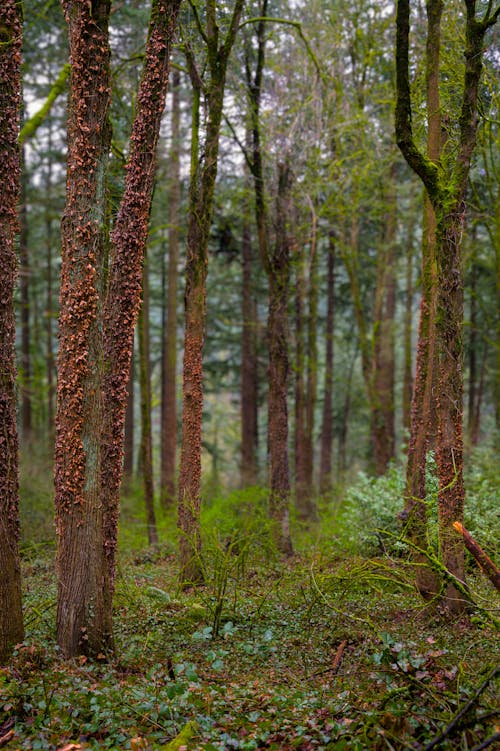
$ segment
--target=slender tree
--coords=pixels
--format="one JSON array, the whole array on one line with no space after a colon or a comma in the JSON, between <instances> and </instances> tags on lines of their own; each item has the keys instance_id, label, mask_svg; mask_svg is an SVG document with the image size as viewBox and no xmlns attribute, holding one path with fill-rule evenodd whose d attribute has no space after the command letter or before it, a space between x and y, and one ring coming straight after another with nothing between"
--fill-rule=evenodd
<instances>
[{"instance_id":1,"label":"slender tree","mask_svg":"<svg viewBox=\"0 0 500 751\"><path fill-rule=\"evenodd\" d=\"M472 154L475 146L478 121L478 95L483 63L483 46L486 33L497 20L500 10L489 3L482 18L478 17L475 0L464 0L465 16L465 70L461 96L461 111L458 119L459 135L454 157L438 162L424 155L415 144L412 123L412 103L409 68L410 1L398 0L396 26L396 75L397 79L396 136L399 148L409 165L421 179L433 208L436 222L437 310L436 327L438 376L437 399L438 432L437 457L439 480L438 513L442 562L450 573L461 581L465 579L463 542L453 532L452 522L462 522L464 501L462 415L463 382L463 263L461 239L465 209L465 197ZM461 612L466 605L457 588L449 580L445 585L444 603L450 612Z\"/></svg>"},{"instance_id":2,"label":"slender tree","mask_svg":"<svg viewBox=\"0 0 500 751\"><path fill-rule=\"evenodd\" d=\"M200 508L202 415L203 407L203 348L206 312L206 278L208 266L208 245L213 209L213 200L218 164L219 141L228 62L236 37L245 0L235 0L225 35L220 32L216 0L205 0L206 27L203 27L195 4L191 4L199 32L206 46L208 79L204 85L189 45L185 47L194 94L195 122L198 118L197 103L203 90L207 111L206 131L203 144L198 143L198 129L195 125L193 138L189 198L185 302L185 333L184 337L182 433L179 484L178 524L180 532L180 576L183 583L199 581L201 577L199 555L201 544L199 521Z\"/></svg>"},{"instance_id":3,"label":"slender tree","mask_svg":"<svg viewBox=\"0 0 500 751\"><path fill-rule=\"evenodd\" d=\"M332 485L333 447L333 382L334 348L335 286L335 239L331 231L329 237L329 247L327 257L327 313L325 337L326 341L325 366L323 394L320 465L320 473L319 480L320 492L325 493L329 491Z\"/></svg>"},{"instance_id":4,"label":"slender tree","mask_svg":"<svg viewBox=\"0 0 500 751\"><path fill-rule=\"evenodd\" d=\"M175 501L176 475L177 429L177 326L178 322L177 307L179 247L180 196L180 157L181 153L180 130L180 72L174 68L172 75L171 145L169 162L170 180L168 209L169 215L167 285L166 296L166 310L163 349L162 372L161 486L160 491L162 505L169 508Z\"/></svg>"},{"instance_id":5,"label":"slender tree","mask_svg":"<svg viewBox=\"0 0 500 751\"><path fill-rule=\"evenodd\" d=\"M20 154L18 144L21 81L22 9L18 0L6 0L0 10L0 182L2 193L0 205L0 665L8 658L14 645L22 640L24 635L21 595L21 576L18 546L19 536L18 491L18 441L16 421L15 367L14 350L15 328L13 296L16 270L14 239L18 228L17 207L20 191Z\"/></svg>"}]
</instances>

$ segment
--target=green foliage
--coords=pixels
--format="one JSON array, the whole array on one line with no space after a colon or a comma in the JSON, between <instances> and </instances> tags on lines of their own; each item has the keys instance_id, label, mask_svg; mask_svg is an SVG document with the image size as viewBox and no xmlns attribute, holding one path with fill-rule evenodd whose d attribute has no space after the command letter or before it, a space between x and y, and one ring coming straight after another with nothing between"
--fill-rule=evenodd
<instances>
[{"instance_id":1,"label":"green foliage","mask_svg":"<svg viewBox=\"0 0 500 751\"><path fill-rule=\"evenodd\" d=\"M269 566L249 547L244 560L244 574L237 582L237 606L232 609L226 597L218 637L214 640L212 597L215 573L204 587L178 592L174 558L147 560L136 556L120 568L115 602L116 656L64 661L52 641L55 610L42 607L54 577L51 564L25 567L26 603L30 613L25 644L19 645L10 665L0 671L0 728L13 729L12 747L18 749L56 749L72 743L86 749L132 749L146 751L185 746L189 751L275 749L353 749L377 751L390 747L398 751L430 742L471 699L463 724L439 746L444 750L466 751L463 730L466 726L468 749L493 734L495 691L494 677L478 698L476 689L490 676L498 646L495 633L485 625L479 640L477 627L451 623L416 611L414 592L405 590L408 573L404 562L373 561L345 556L342 565L326 557L320 562L308 557L285 566Z\"/></svg>"}]
</instances>

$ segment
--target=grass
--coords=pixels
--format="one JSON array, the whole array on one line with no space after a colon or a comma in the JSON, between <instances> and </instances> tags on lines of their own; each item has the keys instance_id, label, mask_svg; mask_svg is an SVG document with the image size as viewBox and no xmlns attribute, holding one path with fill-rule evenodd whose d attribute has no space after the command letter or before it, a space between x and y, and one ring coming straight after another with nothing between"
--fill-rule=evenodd
<instances>
[{"instance_id":1,"label":"grass","mask_svg":"<svg viewBox=\"0 0 500 751\"><path fill-rule=\"evenodd\" d=\"M402 546L378 547L379 534L367 535L366 508L352 492L344 505L322 510L322 522L313 530L295 528L298 553L285 562L273 552L263 517L263 491L250 490L212 501L205 510L205 586L182 592L178 589L174 515L160 518L161 547L145 549L144 519L136 493L125 499L122 510L119 561L114 613L116 653L94 660L62 660L54 640L56 589L51 546L23 541L26 641L18 646L10 666L0 669L0 745L11 751L23 749L121 749L150 750L301 749L364 750L472 751L495 746L493 739L498 732L498 635L488 614L498 617L500 600L488 581L471 566L468 583L479 608L452 622L437 610L426 610L413 589L413 572ZM387 478L382 488L370 482L370 513L376 513L377 498L383 497L383 515L392 501Z\"/></svg>"}]
</instances>

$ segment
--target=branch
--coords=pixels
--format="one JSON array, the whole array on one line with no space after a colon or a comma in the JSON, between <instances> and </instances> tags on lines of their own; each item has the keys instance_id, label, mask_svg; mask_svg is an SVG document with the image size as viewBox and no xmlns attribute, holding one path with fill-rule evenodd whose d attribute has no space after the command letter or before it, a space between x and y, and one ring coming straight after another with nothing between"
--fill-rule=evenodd
<instances>
[{"instance_id":1,"label":"branch","mask_svg":"<svg viewBox=\"0 0 500 751\"><path fill-rule=\"evenodd\" d=\"M472 554L479 566L493 584L498 591L500 591L500 571L489 557L475 541L467 530L459 521L453 523L454 529L462 536L464 544L467 549Z\"/></svg>"},{"instance_id":2,"label":"branch","mask_svg":"<svg viewBox=\"0 0 500 751\"><path fill-rule=\"evenodd\" d=\"M251 159L245 146L241 141L236 132L234 127L229 119L224 113L223 117L231 132L234 139L240 148L248 167L252 172L253 166L253 162Z\"/></svg>"},{"instance_id":3,"label":"branch","mask_svg":"<svg viewBox=\"0 0 500 751\"><path fill-rule=\"evenodd\" d=\"M470 699L455 716L444 730L422 749L425 751L431 751L436 746L440 744L453 730L457 726L461 720L473 706L492 680L500 673L500 667L496 666L489 674L485 680Z\"/></svg>"},{"instance_id":4,"label":"branch","mask_svg":"<svg viewBox=\"0 0 500 751\"><path fill-rule=\"evenodd\" d=\"M197 8L193 0L189 0L189 4L193 14L195 20L195 24L200 35L206 44L208 44L207 36L203 28Z\"/></svg>"},{"instance_id":5,"label":"branch","mask_svg":"<svg viewBox=\"0 0 500 751\"><path fill-rule=\"evenodd\" d=\"M305 46L307 52L313 63L320 78L324 79L324 75L322 71L316 56L313 51L309 42L302 31L302 24L299 22L276 17L259 16L248 19L241 24L240 29L246 25L254 23L267 22L291 26L297 30L299 35Z\"/></svg>"},{"instance_id":6,"label":"branch","mask_svg":"<svg viewBox=\"0 0 500 751\"><path fill-rule=\"evenodd\" d=\"M409 0L397 0L396 35L396 99L395 128L397 145L408 164L421 179L433 205L439 197L438 180L438 166L423 155L414 142L412 126L412 106L409 76L409 42L410 20L410 7Z\"/></svg>"},{"instance_id":7,"label":"branch","mask_svg":"<svg viewBox=\"0 0 500 751\"><path fill-rule=\"evenodd\" d=\"M71 67L69 63L63 66L48 95L46 100L40 109L30 118L26 122L23 126L18 136L18 144L22 145L29 139L33 137L48 115L55 101L58 97L66 88L66 83L70 73Z\"/></svg>"}]
</instances>

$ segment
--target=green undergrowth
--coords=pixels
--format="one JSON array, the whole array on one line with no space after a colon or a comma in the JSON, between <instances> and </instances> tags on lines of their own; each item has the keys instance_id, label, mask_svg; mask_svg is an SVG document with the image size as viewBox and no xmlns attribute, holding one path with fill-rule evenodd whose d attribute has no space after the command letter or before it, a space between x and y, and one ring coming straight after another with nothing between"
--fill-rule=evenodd
<instances>
[{"instance_id":1,"label":"green undergrowth","mask_svg":"<svg viewBox=\"0 0 500 751\"><path fill-rule=\"evenodd\" d=\"M423 749L467 709L437 749L473 749L495 734L498 676L491 674L498 663L498 637L488 620L472 612L465 618L450 622L443 614L424 610L412 587L412 569L402 561L384 557L304 555L285 561L268 557L265 547L230 547L213 538L205 555L206 586L179 591L175 555L160 549L152 556L121 556L115 602L115 654L64 662L54 643L55 587L52 563L38 560L24 565L27 636L24 644L18 646L11 664L0 671L0 742L10 733L7 749L89 749L311 749ZM473 587L493 608L489 584L475 577Z\"/></svg>"},{"instance_id":2,"label":"green undergrowth","mask_svg":"<svg viewBox=\"0 0 500 751\"><path fill-rule=\"evenodd\" d=\"M65 661L55 645L56 589L52 543L36 531L33 540L25 529L23 540L23 563L26 639L16 650L10 665L0 670L0 746L12 751L35 749L75 751L86 749L184 750L269 749L284 750L387 751L469 751L498 746L499 648L495 620L500 618L500 599L491 585L470 561L468 580L473 603L464 617L452 621L437 607L424 607L413 588L414 572L396 515L401 506L403 475L397 468L375 481L363 475L345 492L340 489L318 502L318 521L308 527L291 515L295 555L286 561L275 552L267 516L266 489L252 488L205 499L202 518L204 585L184 591L178 587L175 513L158 511L159 546L145 547L146 528L139 487L130 487L122 502L114 618L115 653ZM468 472L468 526L485 548L495 556L498 519L495 503L496 467L480 460ZM431 462L429 512L436 506ZM35 508L24 507L24 519L43 510Z\"/></svg>"}]
</instances>

